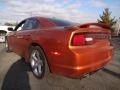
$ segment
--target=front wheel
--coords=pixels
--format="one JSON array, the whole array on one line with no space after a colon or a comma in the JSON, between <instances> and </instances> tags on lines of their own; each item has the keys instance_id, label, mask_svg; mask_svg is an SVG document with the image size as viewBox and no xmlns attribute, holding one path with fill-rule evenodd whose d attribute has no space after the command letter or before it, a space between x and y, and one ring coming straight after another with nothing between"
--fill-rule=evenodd
<instances>
[{"instance_id":1,"label":"front wheel","mask_svg":"<svg viewBox=\"0 0 120 90\"><path fill-rule=\"evenodd\" d=\"M38 78L42 78L49 73L49 71L48 64L47 64L45 55L42 49L38 46L33 47L33 45L30 50L30 63L32 70L33 74Z\"/></svg>"},{"instance_id":2,"label":"front wheel","mask_svg":"<svg viewBox=\"0 0 120 90\"><path fill-rule=\"evenodd\" d=\"M7 38L6 37L5 44L6 50L7 52L11 52L9 46Z\"/></svg>"}]
</instances>

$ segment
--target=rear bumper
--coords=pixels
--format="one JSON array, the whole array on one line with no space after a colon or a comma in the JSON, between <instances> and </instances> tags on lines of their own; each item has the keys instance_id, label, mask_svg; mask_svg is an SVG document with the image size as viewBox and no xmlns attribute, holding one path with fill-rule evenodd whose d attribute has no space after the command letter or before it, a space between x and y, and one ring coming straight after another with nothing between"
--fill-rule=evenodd
<instances>
[{"instance_id":1,"label":"rear bumper","mask_svg":"<svg viewBox=\"0 0 120 90\"><path fill-rule=\"evenodd\" d=\"M64 71L63 75L74 78L79 78L84 75L95 71L100 69L104 67L110 60L111 59L106 59L106 60L96 63L89 65L84 66L72 67L62 67ZM68 73L65 73L66 72Z\"/></svg>"},{"instance_id":2,"label":"rear bumper","mask_svg":"<svg viewBox=\"0 0 120 90\"><path fill-rule=\"evenodd\" d=\"M106 47L98 49L91 49L91 50L86 52L84 48L84 50L82 53L82 50L76 49L75 48L73 49L72 50L73 55L71 56L69 56L69 60L67 64L66 61L64 65L58 64L54 65L53 68L54 66L54 71L60 73L58 74L62 74L62 75L74 78L78 78L85 74L95 71L105 66L111 59L113 55L113 47L109 46L110 47Z\"/></svg>"},{"instance_id":3,"label":"rear bumper","mask_svg":"<svg viewBox=\"0 0 120 90\"><path fill-rule=\"evenodd\" d=\"M85 51L83 54L79 54L81 53L80 51L74 52L76 57L75 62L76 60L76 67L71 67L71 69L69 69L70 73L68 74L72 77L79 77L83 75L97 70L103 67L112 59L113 53L113 47L109 46L110 47L105 47L98 49L94 49L89 51L85 53Z\"/></svg>"}]
</instances>

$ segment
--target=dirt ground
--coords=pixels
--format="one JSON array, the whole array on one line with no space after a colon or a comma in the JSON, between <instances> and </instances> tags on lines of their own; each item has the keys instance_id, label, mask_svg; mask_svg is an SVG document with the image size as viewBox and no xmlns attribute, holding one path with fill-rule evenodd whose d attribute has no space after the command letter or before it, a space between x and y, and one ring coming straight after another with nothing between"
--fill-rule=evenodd
<instances>
[{"instance_id":1,"label":"dirt ground","mask_svg":"<svg viewBox=\"0 0 120 90\"><path fill-rule=\"evenodd\" d=\"M34 77L28 64L25 63L23 59L22 59L16 54L12 52L11 53L7 53L6 50L5 45L1 43L0 46L0 86L1 90L120 90L120 37L112 39L113 44L115 48L114 56L112 61L107 65L106 64L105 68L90 76L82 79L73 79L57 75L50 74L45 78L41 80Z\"/></svg>"}]
</instances>

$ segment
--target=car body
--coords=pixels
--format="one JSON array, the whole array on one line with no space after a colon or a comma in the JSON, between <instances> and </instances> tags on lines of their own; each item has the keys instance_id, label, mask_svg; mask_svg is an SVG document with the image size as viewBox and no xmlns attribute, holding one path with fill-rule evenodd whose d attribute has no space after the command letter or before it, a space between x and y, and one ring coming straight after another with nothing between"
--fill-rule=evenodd
<instances>
[{"instance_id":1,"label":"car body","mask_svg":"<svg viewBox=\"0 0 120 90\"><path fill-rule=\"evenodd\" d=\"M7 40L9 47L9 49L24 57L27 62L30 62L30 48L36 46L40 47L43 51L46 58L47 63L51 72L56 74L60 74L66 76L74 78L78 78L85 74L96 71L97 70L104 67L111 59L113 55L113 48L111 45L110 41L110 37L111 35L110 30L106 29L109 26L101 23L91 23L79 25L75 25L71 23L66 23L66 22L55 19L42 17L32 17L24 20L18 24L18 25L13 32L10 32L7 36ZM35 21L33 25L29 23L33 21Z\"/></svg>"}]
</instances>

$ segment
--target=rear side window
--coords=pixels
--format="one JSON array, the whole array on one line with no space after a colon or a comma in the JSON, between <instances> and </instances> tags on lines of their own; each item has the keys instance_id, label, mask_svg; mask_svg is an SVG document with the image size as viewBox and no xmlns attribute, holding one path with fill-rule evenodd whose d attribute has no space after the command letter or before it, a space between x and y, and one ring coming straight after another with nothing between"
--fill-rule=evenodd
<instances>
[{"instance_id":1,"label":"rear side window","mask_svg":"<svg viewBox=\"0 0 120 90\"><path fill-rule=\"evenodd\" d=\"M24 30L37 29L39 26L39 22L35 19L29 19L27 20L26 20L22 28L22 30Z\"/></svg>"},{"instance_id":2,"label":"rear side window","mask_svg":"<svg viewBox=\"0 0 120 90\"><path fill-rule=\"evenodd\" d=\"M49 18L49 20L56 24L58 26L68 26L76 24L75 23L68 21L57 19L53 18Z\"/></svg>"}]
</instances>

